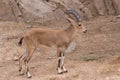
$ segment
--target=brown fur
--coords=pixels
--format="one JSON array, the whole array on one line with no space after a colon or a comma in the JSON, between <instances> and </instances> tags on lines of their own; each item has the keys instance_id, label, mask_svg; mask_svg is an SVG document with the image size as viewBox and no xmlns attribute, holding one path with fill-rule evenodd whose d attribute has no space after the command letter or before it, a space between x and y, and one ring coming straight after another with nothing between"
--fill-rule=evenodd
<instances>
[{"instance_id":1,"label":"brown fur","mask_svg":"<svg viewBox=\"0 0 120 80\"><path fill-rule=\"evenodd\" d=\"M21 63L23 60L27 68L27 73L29 70L28 63L32 56L35 50L38 46L39 45L51 46L54 45L57 47L57 53L58 57L62 57L60 56L62 52L63 54L65 50L69 45L70 43L74 38L74 34L75 34L77 30L84 31L86 31L84 27L81 26L83 25L78 25L81 23L77 23L72 20L73 19L68 18L68 19L71 23L70 27L69 27L65 30L56 30L50 29L46 28L48 29L36 28L32 29L25 34L21 39L19 42L19 44L22 44L22 40L23 40L27 47L27 53L25 53L20 57L19 62L20 66L20 70L19 70L20 72L22 68L21 64L22 65ZM59 62L60 64L60 61Z\"/></svg>"}]
</instances>

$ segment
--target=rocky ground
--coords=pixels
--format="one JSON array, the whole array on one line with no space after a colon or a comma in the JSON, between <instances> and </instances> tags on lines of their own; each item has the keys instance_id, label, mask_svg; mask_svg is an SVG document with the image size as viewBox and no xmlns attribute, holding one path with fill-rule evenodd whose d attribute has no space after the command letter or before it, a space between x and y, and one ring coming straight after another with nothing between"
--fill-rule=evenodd
<instances>
[{"instance_id":1,"label":"rocky ground","mask_svg":"<svg viewBox=\"0 0 120 80\"><path fill-rule=\"evenodd\" d=\"M65 65L69 71L68 73L60 75L58 75L56 70L57 60L56 54L53 52L51 48L47 48L37 49L30 62L30 66L31 72L33 76L30 80L120 80L120 66L119 62L120 60L119 56L120 52L120 19L115 16L108 16L106 17L98 17L88 21L83 21L84 26L88 29L88 33L84 34L83 33L79 33L79 37L78 35L75 40L77 44L77 46L75 50L70 53L66 53ZM24 45L20 48L17 44L19 40L19 37L14 37L16 36L24 34L25 31L30 29L31 25L20 22L18 24L17 22L5 21L0 21L0 80L27 80L26 76L20 76L18 72L18 61L14 61L14 56L22 54L24 51ZM63 26L67 25L64 23L66 22L58 22L60 23L55 22L57 23L46 24L45 23L46 27L58 29L67 28Z\"/></svg>"}]
</instances>

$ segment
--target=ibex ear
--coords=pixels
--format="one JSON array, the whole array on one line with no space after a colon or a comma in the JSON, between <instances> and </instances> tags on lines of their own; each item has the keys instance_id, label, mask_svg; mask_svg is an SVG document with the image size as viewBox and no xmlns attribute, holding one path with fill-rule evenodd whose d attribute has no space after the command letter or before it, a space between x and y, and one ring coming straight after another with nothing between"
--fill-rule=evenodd
<instances>
[{"instance_id":1,"label":"ibex ear","mask_svg":"<svg viewBox=\"0 0 120 80\"><path fill-rule=\"evenodd\" d=\"M77 24L76 23L74 20L68 17L67 16L67 20L73 25Z\"/></svg>"}]
</instances>

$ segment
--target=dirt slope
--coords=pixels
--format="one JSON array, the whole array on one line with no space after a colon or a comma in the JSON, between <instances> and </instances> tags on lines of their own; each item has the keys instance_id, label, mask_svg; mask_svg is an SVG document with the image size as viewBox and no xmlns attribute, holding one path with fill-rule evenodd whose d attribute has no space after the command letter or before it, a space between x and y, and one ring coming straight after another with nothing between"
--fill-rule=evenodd
<instances>
[{"instance_id":1,"label":"dirt slope","mask_svg":"<svg viewBox=\"0 0 120 80\"><path fill-rule=\"evenodd\" d=\"M77 44L77 48L71 53L66 54L66 63L65 65L69 71L68 73L62 75L58 75L56 69L57 59L55 54L52 54L50 49L38 49L35 53L30 62L32 76L31 80L120 80L120 70L119 59L120 58L116 59L119 55L120 51L120 19L115 17L116 16L110 16L106 17L100 17L93 19L89 21L83 21L83 24L87 27L88 31L88 33L84 34L83 33L79 33L79 35L75 40ZM19 38L15 39L10 39L10 35L11 36L19 35L25 32L23 31L29 29L29 25L24 23L19 23L6 21L4 22L0 22L0 71L0 80L27 80L26 76L20 76L18 72L18 62L13 60L14 55L18 54L22 54L24 51L23 47L18 47L17 44L18 40L19 42ZM61 23L57 23L51 24L46 27L53 28L62 28L66 24L63 25L64 22L59 22ZM49 59L48 57L53 57ZM61 25L62 26L57 26L57 25ZM52 27L52 26L56 26L57 27ZM5 37L9 37L9 39L7 38Z\"/></svg>"}]
</instances>

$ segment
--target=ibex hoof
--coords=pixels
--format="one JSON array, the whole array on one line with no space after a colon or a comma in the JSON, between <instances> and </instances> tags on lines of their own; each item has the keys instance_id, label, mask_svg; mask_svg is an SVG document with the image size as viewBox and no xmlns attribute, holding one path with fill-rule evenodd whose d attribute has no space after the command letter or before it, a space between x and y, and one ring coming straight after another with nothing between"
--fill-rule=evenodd
<instances>
[{"instance_id":1,"label":"ibex hoof","mask_svg":"<svg viewBox=\"0 0 120 80\"><path fill-rule=\"evenodd\" d=\"M63 74L63 72L58 72L58 74Z\"/></svg>"},{"instance_id":2,"label":"ibex hoof","mask_svg":"<svg viewBox=\"0 0 120 80\"><path fill-rule=\"evenodd\" d=\"M27 76L27 78L32 78L31 74L30 76Z\"/></svg>"},{"instance_id":3,"label":"ibex hoof","mask_svg":"<svg viewBox=\"0 0 120 80\"><path fill-rule=\"evenodd\" d=\"M20 75L24 75L24 72L20 71L19 74Z\"/></svg>"},{"instance_id":4,"label":"ibex hoof","mask_svg":"<svg viewBox=\"0 0 120 80\"><path fill-rule=\"evenodd\" d=\"M27 72L27 77L30 78L32 77L30 73L31 72Z\"/></svg>"},{"instance_id":5,"label":"ibex hoof","mask_svg":"<svg viewBox=\"0 0 120 80\"><path fill-rule=\"evenodd\" d=\"M69 71L67 70L62 73L67 73Z\"/></svg>"}]
</instances>

